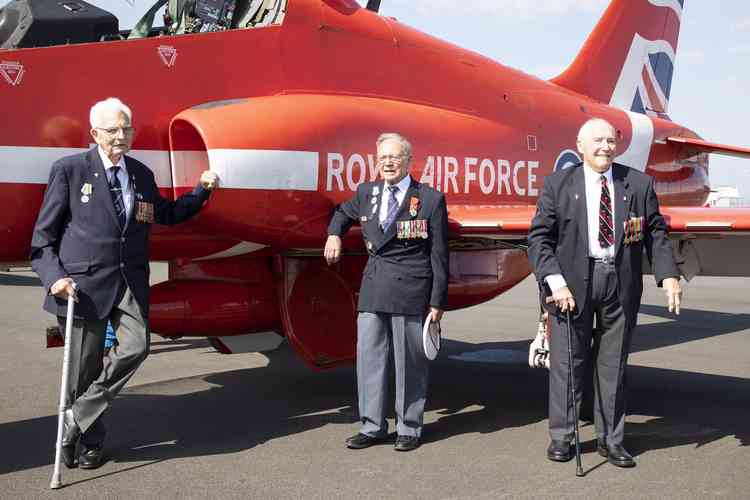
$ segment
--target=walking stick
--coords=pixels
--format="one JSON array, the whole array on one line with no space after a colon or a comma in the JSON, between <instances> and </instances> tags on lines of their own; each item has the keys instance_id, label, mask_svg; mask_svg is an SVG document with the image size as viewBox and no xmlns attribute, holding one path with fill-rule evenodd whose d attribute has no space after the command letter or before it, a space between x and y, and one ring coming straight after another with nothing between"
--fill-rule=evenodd
<instances>
[{"instance_id":1,"label":"walking stick","mask_svg":"<svg viewBox=\"0 0 750 500\"><path fill-rule=\"evenodd\" d=\"M62 445L64 421L64 414L68 405L68 384L70 365L70 356L74 309L76 285L74 282L73 285L74 294L68 296L63 359L61 387L58 411L58 423L55 454L54 469L50 484L50 489L57 489L62 486L61 475L61 467Z\"/></svg>"},{"instance_id":2,"label":"walking stick","mask_svg":"<svg viewBox=\"0 0 750 500\"><path fill-rule=\"evenodd\" d=\"M583 477L584 473L582 468L580 450L579 423L578 411L576 401L576 394L574 384L573 370L572 337L570 314L570 310L566 310L567 327L568 345L569 371L568 372L568 380L570 388L570 393L572 398L574 417L574 436L575 444L576 466L576 477Z\"/></svg>"}]
</instances>

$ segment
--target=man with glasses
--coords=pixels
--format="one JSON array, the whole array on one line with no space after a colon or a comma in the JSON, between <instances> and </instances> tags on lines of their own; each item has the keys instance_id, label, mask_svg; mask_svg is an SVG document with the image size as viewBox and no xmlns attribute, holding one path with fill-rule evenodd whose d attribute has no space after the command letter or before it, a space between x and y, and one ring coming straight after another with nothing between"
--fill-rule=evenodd
<instances>
[{"instance_id":1,"label":"man with glasses","mask_svg":"<svg viewBox=\"0 0 750 500\"><path fill-rule=\"evenodd\" d=\"M67 467L98 468L104 461L103 444L105 431L101 416L148 354L150 342L148 327L149 289L149 236L152 223L172 225L189 219L201 209L218 182L216 174L206 170L195 189L174 201L168 201L160 196L152 171L140 162L126 155L132 146L134 133L131 110L117 98L109 98L94 105L90 112L91 136L98 145L87 152L63 158L52 165L44 200L32 236L31 261L47 292L44 309L57 316L61 330L65 328L66 299L73 294L77 300L71 348L70 407L64 414L63 459ZM112 324L119 342L103 357L107 322ZM75 453L80 440L80 453Z\"/></svg>"},{"instance_id":2,"label":"man with glasses","mask_svg":"<svg viewBox=\"0 0 750 500\"><path fill-rule=\"evenodd\" d=\"M409 451L419 447L427 387L428 363L422 348L422 326L428 313L436 323L441 318L446 304L448 275L447 213L444 195L408 176L412 158L410 142L398 134L386 133L377 139L377 165L382 180L360 184L354 197L338 206L329 225L324 255L329 265L340 260L342 245L341 238L355 221L360 222L369 258L365 268L358 303L357 371L358 399L361 426L359 433L346 440L347 448L362 449L384 441L388 434L386 411L389 353L393 352L396 386L396 451Z\"/></svg>"}]
</instances>

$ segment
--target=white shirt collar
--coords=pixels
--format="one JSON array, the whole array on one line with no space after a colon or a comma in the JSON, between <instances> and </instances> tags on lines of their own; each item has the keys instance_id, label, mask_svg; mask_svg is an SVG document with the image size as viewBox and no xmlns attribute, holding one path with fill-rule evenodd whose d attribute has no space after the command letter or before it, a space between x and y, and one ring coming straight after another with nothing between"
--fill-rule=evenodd
<instances>
[{"instance_id":1,"label":"white shirt collar","mask_svg":"<svg viewBox=\"0 0 750 500\"><path fill-rule=\"evenodd\" d=\"M124 155L122 155L117 163L114 165L110 159L100 146L97 146L97 150L99 154L104 166L106 170L116 166L120 167L122 172L127 173L127 169L126 168L124 159Z\"/></svg>"},{"instance_id":2,"label":"white shirt collar","mask_svg":"<svg viewBox=\"0 0 750 500\"><path fill-rule=\"evenodd\" d=\"M607 171L602 174L595 171L584 163L583 165L585 180L587 186L600 186L600 179L603 174L607 180L609 186L613 185L612 169L611 165Z\"/></svg>"},{"instance_id":3,"label":"white shirt collar","mask_svg":"<svg viewBox=\"0 0 750 500\"><path fill-rule=\"evenodd\" d=\"M396 184L399 190L398 193L405 193L408 189L410 185L411 181L411 177L407 174L403 179ZM384 186L386 190L391 186L384 182Z\"/></svg>"}]
</instances>

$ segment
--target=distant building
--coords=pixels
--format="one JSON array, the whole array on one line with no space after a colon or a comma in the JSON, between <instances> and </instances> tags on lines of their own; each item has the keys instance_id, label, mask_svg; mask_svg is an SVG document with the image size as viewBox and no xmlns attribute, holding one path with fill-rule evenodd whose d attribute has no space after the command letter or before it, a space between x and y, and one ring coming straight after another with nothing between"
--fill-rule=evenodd
<instances>
[{"instance_id":1,"label":"distant building","mask_svg":"<svg viewBox=\"0 0 750 500\"><path fill-rule=\"evenodd\" d=\"M741 197L739 191L736 187L726 186L720 186L713 189L712 190L706 202L707 206L716 207L727 208L746 207L750 206L750 199Z\"/></svg>"}]
</instances>

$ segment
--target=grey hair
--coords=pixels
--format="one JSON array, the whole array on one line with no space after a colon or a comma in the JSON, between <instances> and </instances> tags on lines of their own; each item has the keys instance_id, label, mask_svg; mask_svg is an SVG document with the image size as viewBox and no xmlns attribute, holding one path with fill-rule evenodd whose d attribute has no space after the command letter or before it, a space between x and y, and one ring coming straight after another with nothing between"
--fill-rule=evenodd
<instances>
[{"instance_id":1,"label":"grey hair","mask_svg":"<svg viewBox=\"0 0 750 500\"><path fill-rule=\"evenodd\" d=\"M412 154L412 147L410 142L406 138L401 135L397 133L383 133L376 139L376 146L379 148L381 144L387 141L395 141L401 144L404 157L411 160Z\"/></svg>"},{"instance_id":2,"label":"grey hair","mask_svg":"<svg viewBox=\"0 0 750 500\"><path fill-rule=\"evenodd\" d=\"M132 113L130 108L119 99L114 97L110 97L93 105L90 111L90 124L92 128L96 128L100 123L99 118L103 111L110 111L121 112L127 116L129 122L132 122Z\"/></svg>"},{"instance_id":3,"label":"grey hair","mask_svg":"<svg viewBox=\"0 0 750 500\"><path fill-rule=\"evenodd\" d=\"M601 118L591 118L584 123L580 128L578 132L577 139L579 141L581 141L585 133L586 133L592 128L596 125L605 125L609 127L616 136L617 131L613 125L605 119Z\"/></svg>"}]
</instances>

